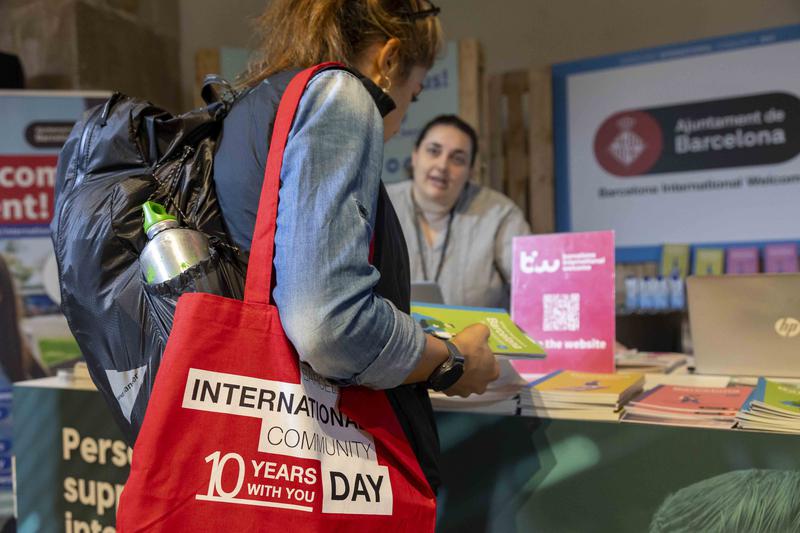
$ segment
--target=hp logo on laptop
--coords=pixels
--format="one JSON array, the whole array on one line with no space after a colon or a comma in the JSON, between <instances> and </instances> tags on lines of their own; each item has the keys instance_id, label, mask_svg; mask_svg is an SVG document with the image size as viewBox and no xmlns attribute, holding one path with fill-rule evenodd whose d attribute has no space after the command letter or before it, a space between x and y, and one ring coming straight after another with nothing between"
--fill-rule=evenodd
<instances>
[{"instance_id":1,"label":"hp logo on laptop","mask_svg":"<svg viewBox=\"0 0 800 533\"><path fill-rule=\"evenodd\" d=\"M800 334L800 321L792 317L782 317L777 320L774 327L777 334L786 338L794 337Z\"/></svg>"}]
</instances>

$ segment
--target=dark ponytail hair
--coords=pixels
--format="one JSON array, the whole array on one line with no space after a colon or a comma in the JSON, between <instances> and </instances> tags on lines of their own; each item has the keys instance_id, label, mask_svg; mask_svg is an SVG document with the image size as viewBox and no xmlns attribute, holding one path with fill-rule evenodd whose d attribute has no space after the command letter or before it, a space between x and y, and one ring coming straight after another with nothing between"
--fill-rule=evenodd
<instances>
[{"instance_id":1,"label":"dark ponytail hair","mask_svg":"<svg viewBox=\"0 0 800 533\"><path fill-rule=\"evenodd\" d=\"M472 147L471 153L470 168L474 168L475 161L478 151L478 139L476 131L467 123L459 117L455 115L439 115L427 123L421 130L414 146L416 151L424 139L430 129L436 126L444 125L454 127L466 134L470 138Z\"/></svg>"}]
</instances>

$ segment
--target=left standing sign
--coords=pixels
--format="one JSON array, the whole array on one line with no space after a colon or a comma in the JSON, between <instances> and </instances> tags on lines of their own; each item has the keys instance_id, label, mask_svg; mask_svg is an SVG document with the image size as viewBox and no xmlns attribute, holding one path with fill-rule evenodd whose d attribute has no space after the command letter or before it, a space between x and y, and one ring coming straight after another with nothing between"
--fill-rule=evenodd
<instances>
[{"instance_id":1,"label":"left standing sign","mask_svg":"<svg viewBox=\"0 0 800 533\"><path fill-rule=\"evenodd\" d=\"M107 94L102 92L42 91L0 91L0 113L4 126L0 132L0 238L49 237L48 227L53 211L53 189L58 153L74 124L86 109L103 101Z\"/></svg>"},{"instance_id":2,"label":"left standing sign","mask_svg":"<svg viewBox=\"0 0 800 533\"><path fill-rule=\"evenodd\" d=\"M108 94L103 92L27 91L0 91L0 191L0 518L11 514L11 383L54 372L59 367L72 365L81 355L59 307L58 277L48 227L53 214L55 173L59 151L75 123L86 109L103 101Z\"/></svg>"},{"instance_id":3,"label":"left standing sign","mask_svg":"<svg viewBox=\"0 0 800 533\"><path fill-rule=\"evenodd\" d=\"M15 306L16 313L0 313L0 331L19 338L19 348L12 353L2 352L3 376L12 381L36 376L31 372L29 363L20 364L17 358L32 357L35 365L46 373L61 366L73 363L80 354L59 308L60 298L55 260L49 235L49 225L53 214L55 173L59 151L75 123L86 109L102 102L108 94L100 92L43 91L0 91L0 114L3 124L0 134L0 260L5 268L1 269L11 278L0 301ZM16 369L21 365L23 369L22 377Z\"/></svg>"}]
</instances>

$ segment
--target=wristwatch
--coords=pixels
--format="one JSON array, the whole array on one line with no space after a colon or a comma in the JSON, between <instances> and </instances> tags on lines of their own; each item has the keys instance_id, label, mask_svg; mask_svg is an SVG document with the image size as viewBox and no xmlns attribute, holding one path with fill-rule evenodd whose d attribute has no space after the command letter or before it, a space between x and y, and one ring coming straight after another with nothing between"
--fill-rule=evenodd
<instances>
[{"instance_id":1,"label":"wristwatch","mask_svg":"<svg viewBox=\"0 0 800 533\"><path fill-rule=\"evenodd\" d=\"M457 347L453 343L446 339L442 339L447 347L449 354L448 359L438 366L429 377L427 381L427 387L436 391L441 391L447 389L456 383L464 373L464 358Z\"/></svg>"}]
</instances>

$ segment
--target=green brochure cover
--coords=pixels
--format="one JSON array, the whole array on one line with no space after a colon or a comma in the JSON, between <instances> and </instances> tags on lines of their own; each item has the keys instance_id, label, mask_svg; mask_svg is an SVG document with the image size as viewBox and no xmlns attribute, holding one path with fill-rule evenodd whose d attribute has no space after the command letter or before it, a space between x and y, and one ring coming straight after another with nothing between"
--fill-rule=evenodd
<instances>
[{"instance_id":1,"label":"green brochure cover","mask_svg":"<svg viewBox=\"0 0 800 533\"><path fill-rule=\"evenodd\" d=\"M489 345L494 354L513 358L532 358L541 359L545 357L544 349L531 339L512 321L510 316L505 310L497 308L485 308L450 306L435 304L412 302L411 307L411 315L422 326L424 331L441 338L451 338L467 326L477 323L482 323L490 329Z\"/></svg>"},{"instance_id":2,"label":"green brochure cover","mask_svg":"<svg viewBox=\"0 0 800 533\"><path fill-rule=\"evenodd\" d=\"M783 383L767 379L761 377L759 382L751 398L751 400L776 410L789 412L795 415L800 415L800 386L793 384Z\"/></svg>"}]
</instances>

